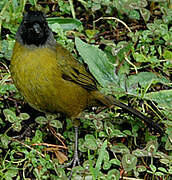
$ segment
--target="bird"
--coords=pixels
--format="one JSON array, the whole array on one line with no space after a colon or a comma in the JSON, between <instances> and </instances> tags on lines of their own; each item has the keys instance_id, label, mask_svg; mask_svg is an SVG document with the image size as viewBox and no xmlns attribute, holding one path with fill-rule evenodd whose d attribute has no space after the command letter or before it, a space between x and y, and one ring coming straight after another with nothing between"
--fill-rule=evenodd
<instances>
[{"instance_id":1,"label":"bird","mask_svg":"<svg viewBox=\"0 0 172 180\"><path fill-rule=\"evenodd\" d=\"M75 138L75 148L73 162L73 166L80 163L78 155L78 123L75 123L75 119L78 119L81 113L87 108L97 106L105 106L109 108L113 106L117 106L138 117L156 130L157 132L162 133L162 128L150 118L133 108L126 105L113 97L105 95L99 91L100 85L95 78L83 64L75 59L69 51L61 45L56 42L52 31L48 25L45 14L40 11L27 11L24 15L21 23L16 33L16 39L12 55L10 69L13 80L16 87L29 105L39 111L51 113L61 113L74 120Z\"/></svg>"}]
</instances>

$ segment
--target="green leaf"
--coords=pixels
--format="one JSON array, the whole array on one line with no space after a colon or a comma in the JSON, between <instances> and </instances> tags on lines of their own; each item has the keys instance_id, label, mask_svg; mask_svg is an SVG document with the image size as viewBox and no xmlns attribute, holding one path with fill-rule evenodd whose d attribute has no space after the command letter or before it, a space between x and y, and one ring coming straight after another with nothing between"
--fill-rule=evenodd
<instances>
[{"instance_id":1,"label":"green leaf","mask_svg":"<svg viewBox=\"0 0 172 180\"><path fill-rule=\"evenodd\" d=\"M61 128L62 128L62 123L58 120L55 119L50 121L50 125L58 129Z\"/></svg>"},{"instance_id":2,"label":"green leaf","mask_svg":"<svg viewBox=\"0 0 172 180\"><path fill-rule=\"evenodd\" d=\"M157 102L159 107L166 108L170 110L171 109L172 111L172 90L160 90L162 91L154 92L146 93L144 96L145 99L151 100Z\"/></svg>"},{"instance_id":3,"label":"green leaf","mask_svg":"<svg viewBox=\"0 0 172 180\"><path fill-rule=\"evenodd\" d=\"M165 175L161 172L156 172L155 175L158 176L163 176Z\"/></svg>"},{"instance_id":4,"label":"green leaf","mask_svg":"<svg viewBox=\"0 0 172 180\"><path fill-rule=\"evenodd\" d=\"M133 54L134 59L138 62L146 62L146 57L142 54L140 54L137 52Z\"/></svg>"},{"instance_id":5,"label":"green leaf","mask_svg":"<svg viewBox=\"0 0 172 180\"><path fill-rule=\"evenodd\" d=\"M0 136L0 138L3 148L8 148L8 144L10 143L10 137L9 137L5 134L4 134Z\"/></svg>"},{"instance_id":6,"label":"green leaf","mask_svg":"<svg viewBox=\"0 0 172 180\"><path fill-rule=\"evenodd\" d=\"M146 171L147 168L144 166L138 166L137 169L138 172L142 172Z\"/></svg>"},{"instance_id":7,"label":"green leaf","mask_svg":"<svg viewBox=\"0 0 172 180\"><path fill-rule=\"evenodd\" d=\"M145 8L141 8L140 11L141 14L144 20L147 21L150 19L150 11Z\"/></svg>"},{"instance_id":8,"label":"green leaf","mask_svg":"<svg viewBox=\"0 0 172 180\"><path fill-rule=\"evenodd\" d=\"M16 0L12 0L14 1L11 1L13 8L13 10L15 13L18 7L18 1Z\"/></svg>"},{"instance_id":9,"label":"green leaf","mask_svg":"<svg viewBox=\"0 0 172 180\"><path fill-rule=\"evenodd\" d=\"M36 130L35 135L32 140L32 143L41 143L42 141L42 136L43 136L41 131L40 130Z\"/></svg>"},{"instance_id":10,"label":"green leaf","mask_svg":"<svg viewBox=\"0 0 172 180\"><path fill-rule=\"evenodd\" d=\"M129 18L133 19L140 20L140 15L138 11L133 9L129 11Z\"/></svg>"},{"instance_id":11,"label":"green leaf","mask_svg":"<svg viewBox=\"0 0 172 180\"><path fill-rule=\"evenodd\" d=\"M95 139L93 135L91 135L87 134L85 137L85 139L84 146L88 148L88 149L95 150L97 149L97 144Z\"/></svg>"},{"instance_id":12,"label":"green leaf","mask_svg":"<svg viewBox=\"0 0 172 180\"><path fill-rule=\"evenodd\" d=\"M18 168L13 167L9 167L11 168L6 172L5 173L5 180L10 180L11 179L12 180L12 177L15 177L16 176L18 172Z\"/></svg>"},{"instance_id":13,"label":"green leaf","mask_svg":"<svg viewBox=\"0 0 172 180\"><path fill-rule=\"evenodd\" d=\"M127 137L127 135L123 133L119 130L118 129L114 129L113 131L113 135L117 137Z\"/></svg>"},{"instance_id":14,"label":"green leaf","mask_svg":"<svg viewBox=\"0 0 172 180\"><path fill-rule=\"evenodd\" d=\"M107 162L104 162L103 167L104 170L108 170L111 166L111 163L109 161L105 161Z\"/></svg>"},{"instance_id":15,"label":"green leaf","mask_svg":"<svg viewBox=\"0 0 172 180\"><path fill-rule=\"evenodd\" d=\"M18 122L18 119L15 113L9 109L4 109L3 112L6 119L8 121L12 123L16 122L17 120Z\"/></svg>"},{"instance_id":16,"label":"green leaf","mask_svg":"<svg viewBox=\"0 0 172 180\"><path fill-rule=\"evenodd\" d=\"M120 166L121 164L120 160L116 159L112 159L111 158L110 163L113 164Z\"/></svg>"},{"instance_id":17,"label":"green leaf","mask_svg":"<svg viewBox=\"0 0 172 180\"><path fill-rule=\"evenodd\" d=\"M166 158L167 159L162 158L164 159L160 159L160 162L165 165L169 164L171 162Z\"/></svg>"},{"instance_id":18,"label":"green leaf","mask_svg":"<svg viewBox=\"0 0 172 180\"><path fill-rule=\"evenodd\" d=\"M88 44L84 42L77 37L76 36L75 41L76 47L79 53L82 57L84 61L88 66L90 71L94 76L97 80L103 87L108 86L109 83L114 81L115 80L114 73L114 68L113 64L110 63L105 53L98 48L94 46Z\"/></svg>"},{"instance_id":19,"label":"green leaf","mask_svg":"<svg viewBox=\"0 0 172 180\"><path fill-rule=\"evenodd\" d=\"M158 170L163 172L166 173L167 173L167 170L166 169L162 167L158 167Z\"/></svg>"},{"instance_id":20,"label":"green leaf","mask_svg":"<svg viewBox=\"0 0 172 180\"><path fill-rule=\"evenodd\" d=\"M125 144L119 143L117 145L116 143L113 147L112 145L111 151L115 153L129 153L129 148L128 150L127 146L123 145Z\"/></svg>"},{"instance_id":21,"label":"green leaf","mask_svg":"<svg viewBox=\"0 0 172 180\"><path fill-rule=\"evenodd\" d=\"M125 171L132 171L130 170L135 169L137 163L137 159L134 155L130 154L125 154L122 158L122 164Z\"/></svg>"},{"instance_id":22,"label":"green leaf","mask_svg":"<svg viewBox=\"0 0 172 180\"><path fill-rule=\"evenodd\" d=\"M89 29L85 31L87 36L88 36L89 39L93 38L99 31L95 29Z\"/></svg>"},{"instance_id":23,"label":"green leaf","mask_svg":"<svg viewBox=\"0 0 172 180\"><path fill-rule=\"evenodd\" d=\"M36 6L36 1L38 0L29 0L29 1L32 6Z\"/></svg>"},{"instance_id":24,"label":"green leaf","mask_svg":"<svg viewBox=\"0 0 172 180\"><path fill-rule=\"evenodd\" d=\"M146 147L147 151L151 153L156 152L158 148L158 142L155 140L151 140L147 143Z\"/></svg>"},{"instance_id":25,"label":"green leaf","mask_svg":"<svg viewBox=\"0 0 172 180\"><path fill-rule=\"evenodd\" d=\"M163 76L158 76L154 73L150 72L142 72L138 73L139 74L129 76L129 82L130 86L133 84L138 84L138 82L141 86L145 87L149 85L150 84L155 84L159 83L166 84L171 82Z\"/></svg>"},{"instance_id":26,"label":"green leaf","mask_svg":"<svg viewBox=\"0 0 172 180\"><path fill-rule=\"evenodd\" d=\"M115 180L119 180L120 178L120 173L117 169L113 169L109 171L108 170L107 179L108 180L113 180L111 179Z\"/></svg>"},{"instance_id":27,"label":"green leaf","mask_svg":"<svg viewBox=\"0 0 172 180\"><path fill-rule=\"evenodd\" d=\"M155 166L152 164L149 166L152 171L152 172L156 172L156 166Z\"/></svg>"},{"instance_id":28,"label":"green leaf","mask_svg":"<svg viewBox=\"0 0 172 180\"><path fill-rule=\"evenodd\" d=\"M148 152L144 150L138 149L137 149L133 151L132 154L138 157L141 157L148 156Z\"/></svg>"},{"instance_id":29,"label":"green leaf","mask_svg":"<svg viewBox=\"0 0 172 180\"><path fill-rule=\"evenodd\" d=\"M172 134L169 134L169 136L166 142L165 147L166 150L171 151L172 149Z\"/></svg>"},{"instance_id":30,"label":"green leaf","mask_svg":"<svg viewBox=\"0 0 172 180\"><path fill-rule=\"evenodd\" d=\"M22 128L20 121L18 121L14 123L12 127L14 131L20 132L20 131Z\"/></svg>"},{"instance_id":31,"label":"green leaf","mask_svg":"<svg viewBox=\"0 0 172 180\"><path fill-rule=\"evenodd\" d=\"M123 133L129 136L133 135L132 134L130 130L124 130Z\"/></svg>"},{"instance_id":32,"label":"green leaf","mask_svg":"<svg viewBox=\"0 0 172 180\"><path fill-rule=\"evenodd\" d=\"M163 54L163 57L166 59L172 60L172 52L167 50L165 50Z\"/></svg>"},{"instance_id":33,"label":"green leaf","mask_svg":"<svg viewBox=\"0 0 172 180\"><path fill-rule=\"evenodd\" d=\"M57 24L61 26L63 30L67 31L76 29L77 28L82 25L81 21L77 20L78 19L68 18L63 18L56 17L52 18L47 18L48 23L50 27L51 28L53 29L57 27L58 29L58 26L56 26Z\"/></svg>"},{"instance_id":34,"label":"green leaf","mask_svg":"<svg viewBox=\"0 0 172 180\"><path fill-rule=\"evenodd\" d=\"M20 115L19 116L21 120L26 120L30 118L29 114L25 113L20 113Z\"/></svg>"},{"instance_id":35,"label":"green leaf","mask_svg":"<svg viewBox=\"0 0 172 180\"><path fill-rule=\"evenodd\" d=\"M103 162L104 157L104 153L107 147L107 141L106 139L103 143L101 148L99 154L96 164L96 166L95 166L98 171L100 171L102 162Z\"/></svg>"},{"instance_id":36,"label":"green leaf","mask_svg":"<svg viewBox=\"0 0 172 180\"><path fill-rule=\"evenodd\" d=\"M48 121L45 117L41 116L38 117L34 120L39 124L47 124L48 122Z\"/></svg>"}]
</instances>

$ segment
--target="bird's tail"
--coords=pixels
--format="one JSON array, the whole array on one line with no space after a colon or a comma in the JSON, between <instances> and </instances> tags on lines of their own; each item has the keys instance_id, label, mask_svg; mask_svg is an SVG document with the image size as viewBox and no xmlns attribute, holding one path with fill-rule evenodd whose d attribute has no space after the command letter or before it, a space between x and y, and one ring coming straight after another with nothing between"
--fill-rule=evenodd
<instances>
[{"instance_id":1,"label":"bird's tail","mask_svg":"<svg viewBox=\"0 0 172 180\"><path fill-rule=\"evenodd\" d=\"M149 127L154 128L154 130L160 133L161 135L163 132L163 131L161 127L151 119L152 118L147 117L140 112L135 109L132 108L128 106L123 103L122 103L114 98L109 96L106 96L100 93L101 92L96 92L96 96L94 97L98 97L96 99L106 106L111 107L113 105L117 106L125 110L130 113L131 113L141 119L147 124L148 124Z\"/></svg>"}]
</instances>

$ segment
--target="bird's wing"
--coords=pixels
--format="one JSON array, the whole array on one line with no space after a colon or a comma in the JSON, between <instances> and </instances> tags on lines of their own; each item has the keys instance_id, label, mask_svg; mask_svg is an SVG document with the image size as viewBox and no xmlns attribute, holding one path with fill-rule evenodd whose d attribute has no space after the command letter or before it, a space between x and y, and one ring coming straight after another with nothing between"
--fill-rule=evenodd
<instances>
[{"instance_id":1,"label":"bird's wing","mask_svg":"<svg viewBox=\"0 0 172 180\"><path fill-rule=\"evenodd\" d=\"M97 84L98 84L96 80L91 73L86 70L85 66L76 60L74 58L70 52L61 46L62 45L57 44L56 49L56 56L57 62L60 67L62 74L62 78L69 81L73 82L79 85L88 90L92 91L97 90Z\"/></svg>"}]
</instances>

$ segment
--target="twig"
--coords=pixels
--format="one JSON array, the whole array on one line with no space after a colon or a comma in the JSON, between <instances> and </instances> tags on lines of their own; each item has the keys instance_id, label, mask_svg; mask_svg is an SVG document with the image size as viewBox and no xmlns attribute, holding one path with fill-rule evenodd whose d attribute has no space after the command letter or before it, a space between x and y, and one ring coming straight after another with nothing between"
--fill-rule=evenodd
<instances>
[{"instance_id":1,"label":"twig","mask_svg":"<svg viewBox=\"0 0 172 180\"><path fill-rule=\"evenodd\" d=\"M67 148L63 141L59 138L55 130L54 131L54 127L53 129L50 125L49 128L51 132L62 144L65 148Z\"/></svg>"},{"instance_id":2,"label":"twig","mask_svg":"<svg viewBox=\"0 0 172 180\"><path fill-rule=\"evenodd\" d=\"M119 22L125 26L127 28L129 32L132 32L130 28L128 27L126 23L119 19L114 17L102 17L98 19L92 22L95 22L93 23L97 22L102 19L105 20L115 20Z\"/></svg>"},{"instance_id":3,"label":"twig","mask_svg":"<svg viewBox=\"0 0 172 180\"><path fill-rule=\"evenodd\" d=\"M42 143L35 143L31 145L36 146L43 146L41 145L45 146L57 148L68 149L66 146L54 145L55 144Z\"/></svg>"},{"instance_id":4,"label":"twig","mask_svg":"<svg viewBox=\"0 0 172 180\"><path fill-rule=\"evenodd\" d=\"M130 180L144 180L144 179L132 178L127 177L123 177L123 179Z\"/></svg>"},{"instance_id":5,"label":"twig","mask_svg":"<svg viewBox=\"0 0 172 180\"><path fill-rule=\"evenodd\" d=\"M125 60L131 65L134 67L136 74L138 73L137 68L128 58L126 54L123 56L125 56Z\"/></svg>"}]
</instances>

